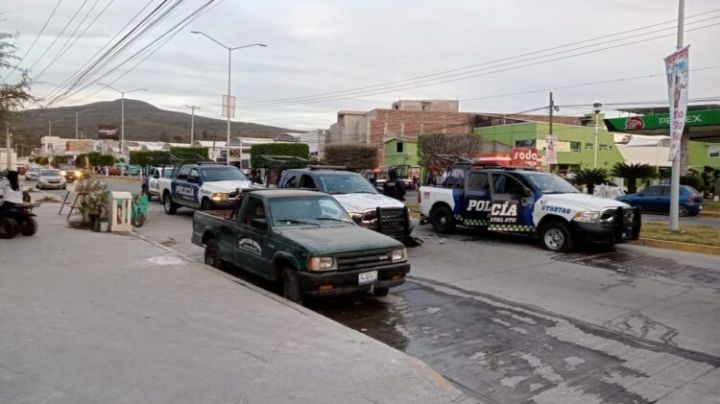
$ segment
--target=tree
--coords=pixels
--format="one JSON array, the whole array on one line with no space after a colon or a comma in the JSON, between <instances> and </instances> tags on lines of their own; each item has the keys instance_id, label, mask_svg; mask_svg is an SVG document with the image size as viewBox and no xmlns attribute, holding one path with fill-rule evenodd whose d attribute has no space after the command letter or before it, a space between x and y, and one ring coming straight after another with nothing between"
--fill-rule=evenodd
<instances>
[{"instance_id":1,"label":"tree","mask_svg":"<svg viewBox=\"0 0 720 404\"><path fill-rule=\"evenodd\" d=\"M375 145L365 144L337 144L333 145L327 145L325 149L326 162L331 165L343 166L350 170L358 171L365 169L372 169L378 166L379 162L378 157L378 150Z\"/></svg>"},{"instance_id":2,"label":"tree","mask_svg":"<svg viewBox=\"0 0 720 404\"><path fill-rule=\"evenodd\" d=\"M637 185L636 183L637 179L651 178L655 176L655 169L646 164L636 164L616 163L613 167L611 171L612 176L625 179L627 184L628 193L637 193Z\"/></svg>"},{"instance_id":3,"label":"tree","mask_svg":"<svg viewBox=\"0 0 720 404\"><path fill-rule=\"evenodd\" d=\"M596 185L605 182L608 176L607 170L600 168L594 168L592 169L582 169L577 172L576 179L577 183L581 185L587 185L587 194L593 194L594 189Z\"/></svg>"},{"instance_id":4,"label":"tree","mask_svg":"<svg viewBox=\"0 0 720 404\"><path fill-rule=\"evenodd\" d=\"M13 82L0 83L0 123L9 121L11 111L17 110L22 106L24 102L34 99L29 93L30 80L27 71L19 69L20 76L18 80ZM16 49L14 42L14 35L0 31L0 70L18 68L12 63L20 59L15 55ZM6 79L10 74L5 75Z\"/></svg>"},{"instance_id":5,"label":"tree","mask_svg":"<svg viewBox=\"0 0 720 404\"><path fill-rule=\"evenodd\" d=\"M457 155L462 157L471 158L476 156L480 151L482 144L482 140L478 135L468 134L428 134L418 136L418 155L420 160L420 164L427 168L430 166L434 155L441 154Z\"/></svg>"}]
</instances>

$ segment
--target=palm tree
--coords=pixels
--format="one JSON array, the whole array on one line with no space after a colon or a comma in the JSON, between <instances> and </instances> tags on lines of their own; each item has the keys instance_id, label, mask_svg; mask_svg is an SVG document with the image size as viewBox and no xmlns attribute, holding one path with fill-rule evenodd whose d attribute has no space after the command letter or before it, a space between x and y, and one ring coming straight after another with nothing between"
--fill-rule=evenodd
<instances>
[{"instance_id":1,"label":"palm tree","mask_svg":"<svg viewBox=\"0 0 720 404\"><path fill-rule=\"evenodd\" d=\"M655 169L647 164L636 164L616 163L610 172L612 176L625 179L627 182L628 193L636 193L637 189L636 180L639 179L651 178L655 176Z\"/></svg>"},{"instance_id":2,"label":"palm tree","mask_svg":"<svg viewBox=\"0 0 720 404\"><path fill-rule=\"evenodd\" d=\"M577 183L581 185L587 185L587 194L593 194L594 189L596 184L599 184L605 182L608 176L607 170L600 168L595 168L591 169L582 169L577 172L576 179Z\"/></svg>"}]
</instances>

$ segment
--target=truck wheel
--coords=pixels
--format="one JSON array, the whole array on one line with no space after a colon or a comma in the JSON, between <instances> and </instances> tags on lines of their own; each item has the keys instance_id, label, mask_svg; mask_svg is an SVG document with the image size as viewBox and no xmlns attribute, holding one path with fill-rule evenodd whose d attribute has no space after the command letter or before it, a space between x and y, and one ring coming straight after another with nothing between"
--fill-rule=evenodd
<instances>
[{"instance_id":1,"label":"truck wheel","mask_svg":"<svg viewBox=\"0 0 720 404\"><path fill-rule=\"evenodd\" d=\"M566 224L558 221L553 221L542 226L540 234L544 247L549 250L560 252L567 252L573 250L574 242L571 232Z\"/></svg>"},{"instance_id":2,"label":"truck wheel","mask_svg":"<svg viewBox=\"0 0 720 404\"><path fill-rule=\"evenodd\" d=\"M177 204L174 203L171 196L169 194L165 194L163 200L165 214L172 215L176 214L177 208Z\"/></svg>"},{"instance_id":3,"label":"truck wheel","mask_svg":"<svg viewBox=\"0 0 720 404\"><path fill-rule=\"evenodd\" d=\"M283 292L283 296L287 299L294 302L302 305L302 295L296 272L293 268L285 267L282 271Z\"/></svg>"},{"instance_id":4,"label":"truck wheel","mask_svg":"<svg viewBox=\"0 0 720 404\"><path fill-rule=\"evenodd\" d=\"M435 231L442 234L452 233L455 229L455 221L453 213L451 209L448 206L442 205L434 209L432 213L432 225Z\"/></svg>"},{"instance_id":5,"label":"truck wheel","mask_svg":"<svg viewBox=\"0 0 720 404\"><path fill-rule=\"evenodd\" d=\"M25 220L19 228L19 232L24 236L32 236L37 232L38 226L37 222L34 218L30 217Z\"/></svg>"},{"instance_id":6,"label":"truck wheel","mask_svg":"<svg viewBox=\"0 0 720 404\"><path fill-rule=\"evenodd\" d=\"M204 211L210 210L212 209L212 205L209 199L207 198L203 198L201 204L201 210Z\"/></svg>"},{"instance_id":7,"label":"truck wheel","mask_svg":"<svg viewBox=\"0 0 720 404\"><path fill-rule=\"evenodd\" d=\"M17 222L11 218L7 217L5 218L0 218L0 238L5 239L10 239L14 238L17 233Z\"/></svg>"},{"instance_id":8,"label":"truck wheel","mask_svg":"<svg viewBox=\"0 0 720 404\"><path fill-rule=\"evenodd\" d=\"M680 205L679 208L678 212L679 216L684 217L689 216L689 210L686 205Z\"/></svg>"},{"instance_id":9,"label":"truck wheel","mask_svg":"<svg viewBox=\"0 0 720 404\"><path fill-rule=\"evenodd\" d=\"M204 258L204 264L220 269L223 267L221 257L220 259L219 247L216 239L212 239L207 242L205 247Z\"/></svg>"},{"instance_id":10,"label":"truck wheel","mask_svg":"<svg viewBox=\"0 0 720 404\"><path fill-rule=\"evenodd\" d=\"M389 288L375 288L374 287L373 296L379 297L383 297L387 296L389 292Z\"/></svg>"}]
</instances>

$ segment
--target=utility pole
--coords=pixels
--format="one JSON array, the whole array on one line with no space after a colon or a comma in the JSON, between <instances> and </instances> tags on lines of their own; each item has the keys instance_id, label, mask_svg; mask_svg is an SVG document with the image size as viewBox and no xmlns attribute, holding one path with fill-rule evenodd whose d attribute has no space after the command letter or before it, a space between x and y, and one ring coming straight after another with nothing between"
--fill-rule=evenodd
<instances>
[{"instance_id":1,"label":"utility pole","mask_svg":"<svg viewBox=\"0 0 720 404\"><path fill-rule=\"evenodd\" d=\"M679 231L679 189L682 149L682 145L680 152L676 154L672 162L670 204L670 214L669 227L670 231ZM684 35L684 22L685 0L679 0L678 15L677 42L677 50L683 49Z\"/></svg>"},{"instance_id":2,"label":"utility pole","mask_svg":"<svg viewBox=\"0 0 720 404\"><path fill-rule=\"evenodd\" d=\"M6 169L9 171L11 168L12 163L11 146L11 137L9 125L9 122L6 122L6 152L7 164Z\"/></svg>"},{"instance_id":3,"label":"utility pole","mask_svg":"<svg viewBox=\"0 0 720 404\"><path fill-rule=\"evenodd\" d=\"M191 110L191 118L190 139L190 143L192 146L194 139L194 113L196 109L200 109L200 107L195 105L185 105L186 108L190 108Z\"/></svg>"},{"instance_id":4,"label":"utility pole","mask_svg":"<svg viewBox=\"0 0 720 404\"><path fill-rule=\"evenodd\" d=\"M52 136L52 123L49 119L48 122L48 136Z\"/></svg>"},{"instance_id":5,"label":"utility pole","mask_svg":"<svg viewBox=\"0 0 720 404\"><path fill-rule=\"evenodd\" d=\"M554 101L553 92L550 92L549 95L549 122L548 120L549 126L548 135L551 136L553 135L553 123L554 105ZM548 164L549 168L549 170L552 174L553 170L553 164ZM547 145L547 141L546 143L546 156L548 152Z\"/></svg>"},{"instance_id":6,"label":"utility pole","mask_svg":"<svg viewBox=\"0 0 720 404\"><path fill-rule=\"evenodd\" d=\"M78 133L78 128L79 112L76 111L75 114L75 139L79 139Z\"/></svg>"}]
</instances>

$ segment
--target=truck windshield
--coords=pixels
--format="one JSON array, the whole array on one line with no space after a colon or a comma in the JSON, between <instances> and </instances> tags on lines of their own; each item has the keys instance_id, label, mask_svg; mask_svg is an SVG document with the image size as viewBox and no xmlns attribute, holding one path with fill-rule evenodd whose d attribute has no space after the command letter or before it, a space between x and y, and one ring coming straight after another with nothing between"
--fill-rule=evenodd
<instances>
[{"instance_id":1,"label":"truck windshield","mask_svg":"<svg viewBox=\"0 0 720 404\"><path fill-rule=\"evenodd\" d=\"M376 194L377 192L368 181L361 176L352 174L346 175L318 175L319 187L322 192L333 194L367 193L372 194Z\"/></svg>"},{"instance_id":2,"label":"truck windshield","mask_svg":"<svg viewBox=\"0 0 720 404\"><path fill-rule=\"evenodd\" d=\"M579 191L567 181L553 174L537 173L528 173L523 175L535 188L539 189L541 193L546 194L578 193Z\"/></svg>"},{"instance_id":3,"label":"truck windshield","mask_svg":"<svg viewBox=\"0 0 720 404\"><path fill-rule=\"evenodd\" d=\"M247 177L238 169L234 167L203 167L204 175L204 180L208 182L223 181L248 181Z\"/></svg>"},{"instance_id":4,"label":"truck windshield","mask_svg":"<svg viewBox=\"0 0 720 404\"><path fill-rule=\"evenodd\" d=\"M273 226L294 226L311 224L321 226L342 223L352 224L353 222L344 209L332 198L324 196L322 197L282 198L270 199L269 206Z\"/></svg>"}]
</instances>

